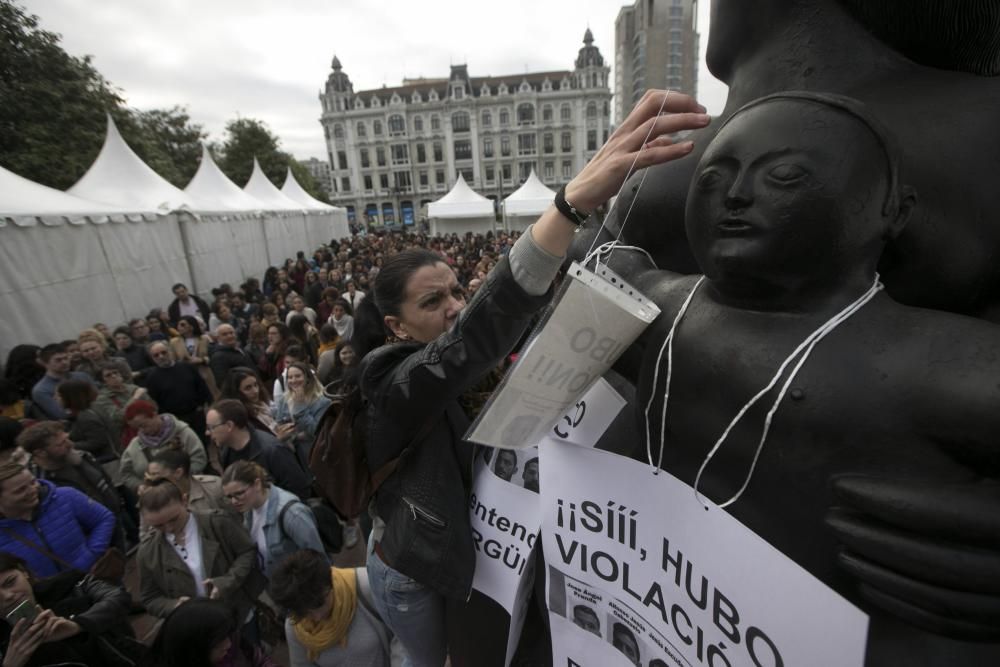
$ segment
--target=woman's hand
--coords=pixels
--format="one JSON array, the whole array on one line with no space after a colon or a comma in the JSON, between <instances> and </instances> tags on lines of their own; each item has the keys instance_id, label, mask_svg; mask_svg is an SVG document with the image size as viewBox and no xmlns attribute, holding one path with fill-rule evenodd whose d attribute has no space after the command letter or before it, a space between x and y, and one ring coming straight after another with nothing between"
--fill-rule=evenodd
<instances>
[{"instance_id":1,"label":"woman's hand","mask_svg":"<svg viewBox=\"0 0 1000 667\"><path fill-rule=\"evenodd\" d=\"M146 390L142 387L137 387L131 396L130 400L139 400L144 395Z\"/></svg>"},{"instance_id":2,"label":"woman's hand","mask_svg":"<svg viewBox=\"0 0 1000 667\"><path fill-rule=\"evenodd\" d=\"M680 131L700 129L708 125L710 120L703 107L690 96L673 91L648 90L632 111L583 169L566 187L566 199L581 211L590 212L616 194L624 182L634 161L636 170L683 157L693 149L693 142L685 141L674 144L669 135Z\"/></svg>"},{"instance_id":3,"label":"woman's hand","mask_svg":"<svg viewBox=\"0 0 1000 667\"><path fill-rule=\"evenodd\" d=\"M276 437L283 442L290 440L295 436L295 427L294 423L289 422L287 423L280 423L276 425L275 430Z\"/></svg>"},{"instance_id":4,"label":"woman's hand","mask_svg":"<svg viewBox=\"0 0 1000 667\"><path fill-rule=\"evenodd\" d=\"M46 642L60 641L78 635L82 630L81 626L72 620L61 617L56 617L54 622L51 627Z\"/></svg>"},{"instance_id":5,"label":"woman's hand","mask_svg":"<svg viewBox=\"0 0 1000 667\"><path fill-rule=\"evenodd\" d=\"M47 638L55 617L49 609L39 614L34 620L19 619L12 629L7 650L3 658L2 667L24 667L37 649Z\"/></svg>"}]
</instances>

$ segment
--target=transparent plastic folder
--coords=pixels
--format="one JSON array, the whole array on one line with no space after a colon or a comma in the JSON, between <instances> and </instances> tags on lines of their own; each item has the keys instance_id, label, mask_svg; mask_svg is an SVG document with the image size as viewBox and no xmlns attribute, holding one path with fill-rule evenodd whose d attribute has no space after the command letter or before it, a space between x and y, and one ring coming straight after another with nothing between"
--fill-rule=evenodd
<instances>
[{"instance_id":1,"label":"transparent plastic folder","mask_svg":"<svg viewBox=\"0 0 1000 667\"><path fill-rule=\"evenodd\" d=\"M659 308L607 267L599 264L595 272L573 262L563 284L560 296L536 330L536 334L526 346L465 436L467 440L487 446L516 449L537 445L557 421L610 367L660 313Z\"/></svg>"}]
</instances>

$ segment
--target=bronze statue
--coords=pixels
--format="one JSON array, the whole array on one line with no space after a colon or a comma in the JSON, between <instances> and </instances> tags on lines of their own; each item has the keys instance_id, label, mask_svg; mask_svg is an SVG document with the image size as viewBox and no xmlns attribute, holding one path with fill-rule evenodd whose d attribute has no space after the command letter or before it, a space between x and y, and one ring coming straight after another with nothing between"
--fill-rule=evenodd
<instances>
[{"instance_id":1,"label":"bronze statue","mask_svg":"<svg viewBox=\"0 0 1000 667\"><path fill-rule=\"evenodd\" d=\"M839 93L861 100L895 134L902 148L901 177L920 193L920 203L905 231L887 246L879 266L889 294L904 303L1000 321L1000 271L996 270L1000 238L994 182L1000 172L1000 128L995 121L1000 100L1000 56L1000 1L982 0L713 0L707 59L710 71L730 86L722 121L751 100L782 90L808 90ZM660 267L686 273L699 272L684 231L685 200L694 165L718 128L718 122L691 137L695 142L694 158L652 167L640 192L638 174L627 184L609 223L615 229L639 192L625 229L624 239L649 250Z\"/></svg>"},{"instance_id":2,"label":"bronze statue","mask_svg":"<svg viewBox=\"0 0 1000 667\"><path fill-rule=\"evenodd\" d=\"M907 185L904 163L888 134L862 103L837 95L787 91L752 102L715 128L715 139L701 151L686 199L686 237L704 278L637 266L638 253L618 251L611 262L629 255L631 278L664 312L638 343L643 356L638 385L638 412L646 406L654 460L662 441L664 468L719 504L743 491L727 511L802 566L871 614L868 665L1000 665L1000 474L1000 327L976 318L904 305L878 289L875 272L882 254L919 216L924 197ZM732 417L770 381L795 348L816 331L824 331L783 395L780 380L735 426L713 455L708 456ZM665 422L661 422L665 388L666 340L671 331L673 368ZM766 441L760 445L767 412L777 404ZM854 312L838 321L835 317L854 301Z\"/></svg>"}]
</instances>

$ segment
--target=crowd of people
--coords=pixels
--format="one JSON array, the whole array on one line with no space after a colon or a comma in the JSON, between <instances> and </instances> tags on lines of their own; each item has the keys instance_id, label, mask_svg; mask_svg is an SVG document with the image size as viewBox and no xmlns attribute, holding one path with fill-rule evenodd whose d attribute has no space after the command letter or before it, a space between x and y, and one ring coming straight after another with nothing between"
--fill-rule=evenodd
<instances>
[{"instance_id":1,"label":"crowd of people","mask_svg":"<svg viewBox=\"0 0 1000 667\"><path fill-rule=\"evenodd\" d=\"M428 237L417 234L352 235L239 284L217 286L207 301L178 283L168 304L125 323L98 323L61 342L16 345L7 356L0 388L0 610L11 622L0 626L3 667L77 661L81 664L268 665L275 636L265 632L263 615L277 619L293 665L390 664L392 633L377 612L365 568L331 568L331 550L321 537L316 512L305 501L315 495L308 463L317 425L334 397L356 382L359 353L355 321L385 260L412 248L427 249L450 267L465 292L474 293L519 235ZM151 652L135 639L128 620L141 611L164 619ZM122 569L108 564L127 555L137 563L138 590L126 590ZM383 343L379 322L361 351ZM358 526L345 521L345 539L358 540Z\"/></svg>"}]
</instances>

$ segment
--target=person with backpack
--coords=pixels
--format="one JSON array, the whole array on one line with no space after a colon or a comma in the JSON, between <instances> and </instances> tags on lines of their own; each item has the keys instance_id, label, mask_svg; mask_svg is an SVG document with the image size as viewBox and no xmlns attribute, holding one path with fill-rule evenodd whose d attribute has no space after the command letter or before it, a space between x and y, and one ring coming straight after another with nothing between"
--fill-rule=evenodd
<instances>
[{"instance_id":1,"label":"person with backpack","mask_svg":"<svg viewBox=\"0 0 1000 667\"><path fill-rule=\"evenodd\" d=\"M552 284L580 224L619 189L631 170L684 157L693 149L690 142L672 144L667 134L706 125L709 119L692 98L681 93L649 92L584 168L555 197L554 202L494 266L467 308L464 290L451 267L439 255L428 250L406 250L387 259L374 282L374 300L395 340L364 356L360 369L361 389L368 402L367 465L372 477L376 518L367 565L377 610L404 647L409 665L442 665L449 656L452 667L503 665L507 634L476 618L472 588L477 550L468 515L474 447L461 440L470 423L459 399L505 359L552 296Z\"/></svg>"},{"instance_id":2,"label":"person with backpack","mask_svg":"<svg viewBox=\"0 0 1000 667\"><path fill-rule=\"evenodd\" d=\"M295 495L272 484L265 469L255 462L244 460L231 464L224 472L222 479L223 492L235 510L243 515L244 524L257 546L266 576L270 577L274 569L285 557L302 549L313 549L325 554L326 549L320 536L312 510Z\"/></svg>"}]
</instances>

